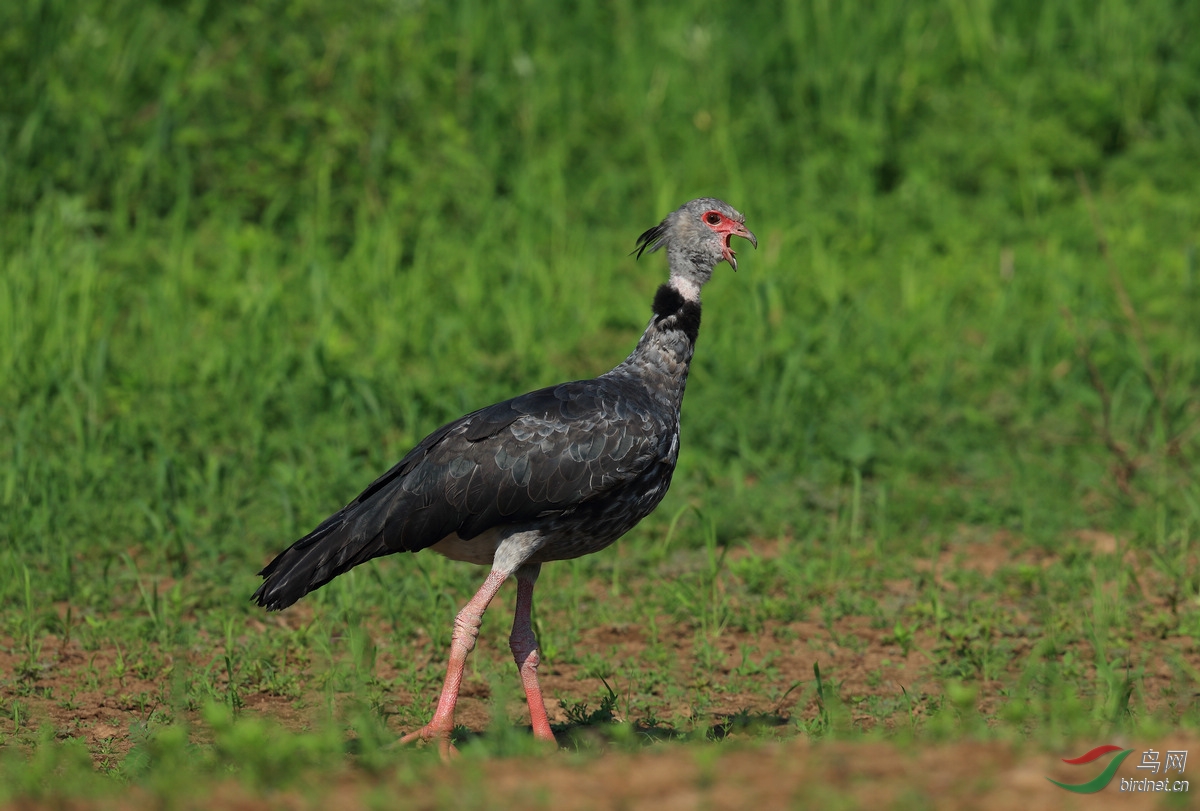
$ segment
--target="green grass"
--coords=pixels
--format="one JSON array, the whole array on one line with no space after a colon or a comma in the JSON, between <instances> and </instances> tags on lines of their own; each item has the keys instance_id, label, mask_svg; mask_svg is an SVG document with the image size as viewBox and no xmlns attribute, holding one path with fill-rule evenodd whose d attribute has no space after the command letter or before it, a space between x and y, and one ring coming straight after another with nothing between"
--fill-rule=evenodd
<instances>
[{"instance_id":1,"label":"green grass","mask_svg":"<svg viewBox=\"0 0 1200 811\"><path fill-rule=\"evenodd\" d=\"M604 372L632 348L665 270L659 257L629 258L635 236L689 197L713 193L745 211L761 247L706 288L705 321L684 409L681 467L665 504L610 552L547 568L539 587L538 630L548 662L578 670L580 687L560 696L577 722L703 740L751 696L756 719L786 709L764 736L860 735L864 714L899 734L1067 739L1198 724L1189 700L1200 628L1199 491L1200 288L1195 247L1200 236L1200 7L1187 2L913 3L876 8L815 2L717 9L697 2L644 11L626 3L570 12L548 5L361 3L353 15L323 0L245 4L20 1L0 9L0 637L15 666L0 678L0 754L18 795L52 772L90 781L72 728L39 733L28 709L67 643L106 653L88 683L140 718L131 752L89 754L120 779L168 789L171 770L240 774L254 786L287 782L263 742L282 736L244 708L255 695L294 702L307 730L286 753L318 770L338 767L350 737L367 769L408 757L383 747L392 731L422 722L438 683L450 621L482 573L426 555L369 564L309 597L305 622L277 628L246 601L262 562L350 498L430 430L472 408L543 385ZM816 622L830 651L888 646L871 695L845 695L835 671L787 684L782 647L816 644L796 637L796 622ZM516 696L500 602L471 666L499 709ZM607 656L585 635L598 627L636 628L645 647L635 657ZM882 689L910 653L927 662L929 689ZM1015 558L984 574L968 558L999 537ZM500 722L473 746L499 753L525 750ZM1177 704L1146 679L1167 667ZM686 637L688 661L675 668L671 638ZM729 639L742 647L729 674L721 674ZM1114 537L1116 549L1097 552L1094 533Z\"/></svg>"}]
</instances>

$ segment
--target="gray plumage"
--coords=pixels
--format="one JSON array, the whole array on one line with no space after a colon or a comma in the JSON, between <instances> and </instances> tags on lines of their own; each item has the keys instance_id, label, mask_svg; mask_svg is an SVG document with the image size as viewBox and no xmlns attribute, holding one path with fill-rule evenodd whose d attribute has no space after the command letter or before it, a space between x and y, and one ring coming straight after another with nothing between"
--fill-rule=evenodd
<instances>
[{"instance_id":1,"label":"gray plumage","mask_svg":"<svg viewBox=\"0 0 1200 811\"><path fill-rule=\"evenodd\" d=\"M706 198L689 202L639 238L637 254L666 247L672 278L658 290L649 324L633 352L619 366L596 378L545 388L475 411L434 431L350 503L280 554L259 573L265 579L252 598L267 609L282 609L356 565L379 556L431 548L453 558L488 565L508 575L522 566L576 557L605 548L652 511L667 492L678 456L680 407L700 322L699 292L720 260L737 267L728 239L737 235L756 243L741 214L720 200Z\"/></svg>"}]
</instances>

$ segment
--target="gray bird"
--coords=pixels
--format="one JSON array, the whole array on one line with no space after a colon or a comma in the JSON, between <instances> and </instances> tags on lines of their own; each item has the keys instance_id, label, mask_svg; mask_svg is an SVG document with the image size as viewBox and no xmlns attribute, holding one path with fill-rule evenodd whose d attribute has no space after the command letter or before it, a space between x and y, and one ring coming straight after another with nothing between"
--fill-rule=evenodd
<instances>
[{"instance_id":1,"label":"gray bird","mask_svg":"<svg viewBox=\"0 0 1200 811\"><path fill-rule=\"evenodd\" d=\"M518 596L510 643L528 701L533 733L539 739L554 741L537 677L540 658L531 623L532 594L542 563L573 558L605 549L655 509L668 489L678 456L681 403L701 317L700 291L722 260L738 268L730 240L737 235L757 246L756 236L745 227L743 215L719 199L703 198L688 202L638 238L636 254L666 249L671 275L654 297L651 320L633 352L614 369L596 378L545 388L475 411L436 430L345 507L281 553L258 573L265 579L251 599L269 610L280 610L357 565L383 555L432 549L450 558L492 567L482 586L455 619L445 685L431 722L401 739L436 741L444 758L452 751L450 736L465 660L475 645L483 613L504 582L515 574Z\"/></svg>"}]
</instances>

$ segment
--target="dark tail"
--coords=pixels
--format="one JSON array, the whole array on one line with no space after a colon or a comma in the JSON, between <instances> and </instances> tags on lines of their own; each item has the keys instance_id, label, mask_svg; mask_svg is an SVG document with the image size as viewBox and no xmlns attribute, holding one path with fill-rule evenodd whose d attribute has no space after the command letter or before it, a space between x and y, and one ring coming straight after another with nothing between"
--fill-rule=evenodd
<instances>
[{"instance_id":1,"label":"dark tail","mask_svg":"<svg viewBox=\"0 0 1200 811\"><path fill-rule=\"evenodd\" d=\"M364 529L364 523L370 526L373 522L360 520L363 504L356 502L322 522L317 528L281 553L258 573L265 580L250 598L268 610L281 610L291 605L308 593L324 585L340 574L366 561L399 550L388 548L381 527L376 524L373 531Z\"/></svg>"},{"instance_id":2,"label":"dark tail","mask_svg":"<svg viewBox=\"0 0 1200 811\"><path fill-rule=\"evenodd\" d=\"M449 485L442 480L447 464L441 463L424 470L419 465L449 431L461 424L461 420L442 427L424 440L391 469L377 479L353 501L284 551L259 572L265 580L250 598L269 610L281 610L350 569L375 557L404 551L415 552L428 547L461 528L468 516L444 496Z\"/></svg>"}]
</instances>

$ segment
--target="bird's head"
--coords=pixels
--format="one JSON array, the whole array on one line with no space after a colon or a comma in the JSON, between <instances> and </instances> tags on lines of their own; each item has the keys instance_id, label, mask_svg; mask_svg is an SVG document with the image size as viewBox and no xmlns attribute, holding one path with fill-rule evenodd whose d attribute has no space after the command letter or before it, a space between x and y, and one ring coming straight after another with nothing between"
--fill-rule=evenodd
<instances>
[{"instance_id":1,"label":"bird's head","mask_svg":"<svg viewBox=\"0 0 1200 811\"><path fill-rule=\"evenodd\" d=\"M722 261L728 262L736 272L737 267L736 254L730 243L734 236L745 238L757 248L757 240L754 234L746 228L744 215L723 201L713 198L699 198L685 204L669 215L658 225L646 231L639 238L635 252L639 258L643 252L653 252L665 247L667 251L673 278L691 282L698 287L708 281L716 265Z\"/></svg>"}]
</instances>

